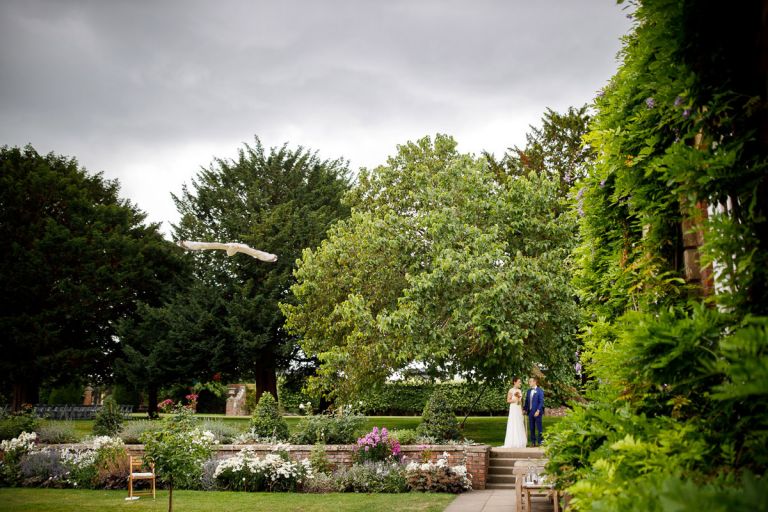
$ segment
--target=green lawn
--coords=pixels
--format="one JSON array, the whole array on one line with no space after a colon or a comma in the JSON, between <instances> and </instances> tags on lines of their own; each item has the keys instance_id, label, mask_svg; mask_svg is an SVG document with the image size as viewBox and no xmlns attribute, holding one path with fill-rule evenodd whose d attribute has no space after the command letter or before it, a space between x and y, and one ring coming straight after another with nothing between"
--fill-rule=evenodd
<instances>
[{"instance_id":1,"label":"green lawn","mask_svg":"<svg viewBox=\"0 0 768 512\"><path fill-rule=\"evenodd\" d=\"M174 512L206 512L220 510L231 512L259 512L278 511L317 512L326 511L341 512L362 511L379 512L406 511L435 512L442 511L454 499L454 495L413 493L401 494L309 494L287 493L246 493L190 491L174 491ZM2 488L0 492L0 511L27 512L64 512L139 511L167 511L167 491L159 492L156 501L146 497L131 502L125 501L126 491L107 491L60 489Z\"/></svg>"},{"instance_id":2,"label":"green lawn","mask_svg":"<svg viewBox=\"0 0 768 512\"><path fill-rule=\"evenodd\" d=\"M502 416L489 417L485 416L468 417L463 435L476 442L499 446L503 443L505 434L507 418ZM421 416L368 416L367 425L368 430L374 426L383 427L390 429L415 429L421 421ZM228 417L221 415L200 415L202 417L220 420L244 430L248 427L249 417ZM82 437L92 435L93 420L78 420L72 422L78 434ZM545 416L543 421L545 430L559 420L559 417ZM286 420L291 430L295 429L296 425L301 418L297 416L287 416Z\"/></svg>"}]
</instances>

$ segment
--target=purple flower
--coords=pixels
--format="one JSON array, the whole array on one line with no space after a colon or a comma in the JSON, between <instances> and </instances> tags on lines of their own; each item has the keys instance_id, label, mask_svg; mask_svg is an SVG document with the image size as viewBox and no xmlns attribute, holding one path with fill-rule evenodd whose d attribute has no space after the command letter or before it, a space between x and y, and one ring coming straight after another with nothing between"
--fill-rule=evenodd
<instances>
[{"instance_id":1,"label":"purple flower","mask_svg":"<svg viewBox=\"0 0 768 512\"><path fill-rule=\"evenodd\" d=\"M683 102L683 100L682 96L677 96L674 102L674 106L677 107L681 106Z\"/></svg>"},{"instance_id":2,"label":"purple flower","mask_svg":"<svg viewBox=\"0 0 768 512\"><path fill-rule=\"evenodd\" d=\"M645 101L645 103L648 109L652 109L655 107L656 103L654 98L652 97L648 97Z\"/></svg>"},{"instance_id":3,"label":"purple flower","mask_svg":"<svg viewBox=\"0 0 768 512\"><path fill-rule=\"evenodd\" d=\"M601 98L604 97L605 93L604 89L601 89L597 91L596 96L597 98Z\"/></svg>"},{"instance_id":4,"label":"purple flower","mask_svg":"<svg viewBox=\"0 0 768 512\"><path fill-rule=\"evenodd\" d=\"M601 187L599 188L604 188L606 183L606 179L602 179L604 180L601 180L599 186Z\"/></svg>"},{"instance_id":5,"label":"purple flower","mask_svg":"<svg viewBox=\"0 0 768 512\"><path fill-rule=\"evenodd\" d=\"M577 199L581 200L585 192L585 188L583 187L581 188L580 188L577 194Z\"/></svg>"},{"instance_id":6,"label":"purple flower","mask_svg":"<svg viewBox=\"0 0 768 512\"><path fill-rule=\"evenodd\" d=\"M686 119L691 116L691 110L689 109L685 109L682 114L683 118Z\"/></svg>"}]
</instances>

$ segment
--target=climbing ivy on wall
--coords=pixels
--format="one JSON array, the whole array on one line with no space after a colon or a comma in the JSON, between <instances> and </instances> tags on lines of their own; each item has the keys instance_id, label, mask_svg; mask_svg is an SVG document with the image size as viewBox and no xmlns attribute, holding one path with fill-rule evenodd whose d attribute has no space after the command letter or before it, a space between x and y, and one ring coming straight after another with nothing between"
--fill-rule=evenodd
<instances>
[{"instance_id":1,"label":"climbing ivy on wall","mask_svg":"<svg viewBox=\"0 0 768 512\"><path fill-rule=\"evenodd\" d=\"M586 141L596 152L596 162L574 195L574 207L580 216L582 245L576 250L578 270L574 279L582 305L584 354L594 387L589 405L581 406L549 436L549 468L561 488L568 488L576 510L693 510L707 504L708 508L761 510L768 485L763 477L768 466L768 264L768 130L765 62L768 36L760 2L735 2L647 0L627 6L636 24L624 41L619 71L595 99L596 114Z\"/></svg>"}]
</instances>

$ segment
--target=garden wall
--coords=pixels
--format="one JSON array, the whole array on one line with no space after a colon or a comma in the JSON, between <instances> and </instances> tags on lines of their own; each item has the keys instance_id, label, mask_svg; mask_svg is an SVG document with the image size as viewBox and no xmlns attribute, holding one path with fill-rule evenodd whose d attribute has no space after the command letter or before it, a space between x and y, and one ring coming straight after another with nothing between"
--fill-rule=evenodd
<instances>
[{"instance_id":1,"label":"garden wall","mask_svg":"<svg viewBox=\"0 0 768 512\"><path fill-rule=\"evenodd\" d=\"M466 464L468 473L472 476L472 484L474 489L484 489L486 485L487 473L489 463L490 445L472 445L468 446L458 445L421 445L417 446L401 446L402 452L407 461L420 461L423 452L430 451L433 462L444 453L448 453L448 465ZM327 445L325 448L329 461L336 466L348 466L352 464L355 445ZM273 451L274 445L218 445L214 448L214 457L221 459L232 457L245 447L250 447L258 456L263 456ZM313 445L290 445L287 450L294 460L309 458ZM126 447L131 455L143 455L144 451L143 445L127 445Z\"/></svg>"}]
</instances>

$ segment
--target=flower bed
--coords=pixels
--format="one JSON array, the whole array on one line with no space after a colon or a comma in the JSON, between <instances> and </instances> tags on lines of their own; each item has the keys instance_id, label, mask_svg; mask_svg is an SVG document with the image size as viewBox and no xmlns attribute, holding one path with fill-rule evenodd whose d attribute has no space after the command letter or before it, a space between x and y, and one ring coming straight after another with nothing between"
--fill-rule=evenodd
<instances>
[{"instance_id":1,"label":"flower bed","mask_svg":"<svg viewBox=\"0 0 768 512\"><path fill-rule=\"evenodd\" d=\"M354 445L213 445L211 459L203 464L199 481L184 483L185 488L260 491L357 492L392 492L421 491L458 493L473 488L484 489L490 448L486 445L458 445L400 446L382 430L374 430ZM125 488L127 455L144 456L144 445L123 445L121 439L104 437L92 439L88 443L42 446L35 444L34 435L27 434L4 443L0 468L4 476L2 485L19 486ZM313 469L311 460L317 461L318 447L326 464L318 464L319 472Z\"/></svg>"}]
</instances>

